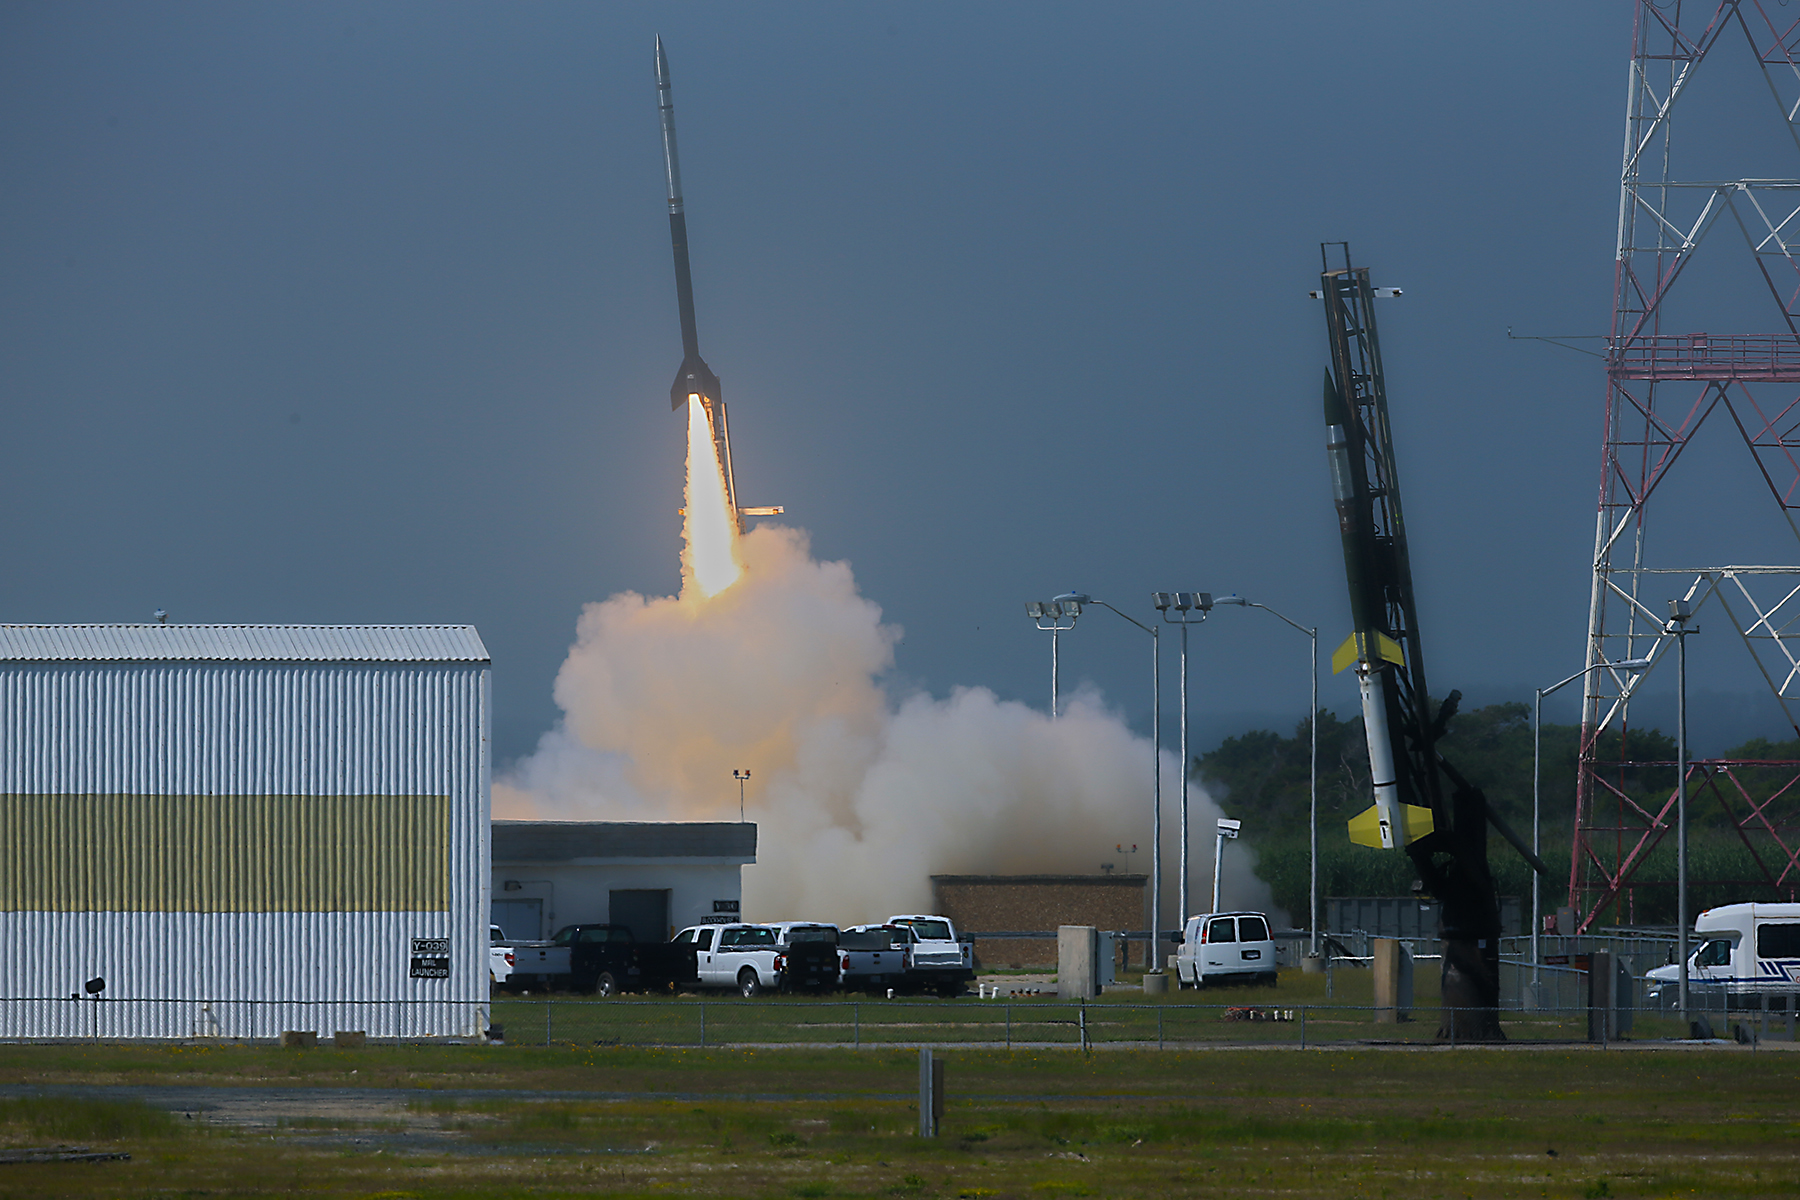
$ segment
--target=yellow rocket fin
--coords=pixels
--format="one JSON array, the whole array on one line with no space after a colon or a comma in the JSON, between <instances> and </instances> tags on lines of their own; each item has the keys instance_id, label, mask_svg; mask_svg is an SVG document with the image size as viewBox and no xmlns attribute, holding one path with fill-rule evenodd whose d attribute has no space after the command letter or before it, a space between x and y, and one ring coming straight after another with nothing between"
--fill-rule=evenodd
<instances>
[{"instance_id":1,"label":"yellow rocket fin","mask_svg":"<svg viewBox=\"0 0 1800 1200\"><path fill-rule=\"evenodd\" d=\"M1425 807L1406 805L1403 809L1408 843L1418 840L1433 832L1435 827L1431 810Z\"/></svg>"},{"instance_id":2,"label":"yellow rocket fin","mask_svg":"<svg viewBox=\"0 0 1800 1200\"><path fill-rule=\"evenodd\" d=\"M1349 837L1353 843L1383 849L1378 809L1372 806L1348 822ZM1404 845L1416 841L1434 831L1434 824L1431 811L1425 807L1405 805L1403 809L1405 826L1404 839L1397 844Z\"/></svg>"},{"instance_id":3,"label":"yellow rocket fin","mask_svg":"<svg viewBox=\"0 0 1800 1200\"><path fill-rule=\"evenodd\" d=\"M1372 805L1347 823L1351 843L1378 848L1383 848L1380 829L1378 809Z\"/></svg>"},{"instance_id":4,"label":"yellow rocket fin","mask_svg":"<svg viewBox=\"0 0 1800 1200\"><path fill-rule=\"evenodd\" d=\"M1335 675L1352 664L1370 657L1363 635L1353 632L1334 653L1332 659L1332 671ZM1372 657L1399 665L1404 665L1403 649L1394 640L1378 632L1374 634L1375 642Z\"/></svg>"}]
</instances>

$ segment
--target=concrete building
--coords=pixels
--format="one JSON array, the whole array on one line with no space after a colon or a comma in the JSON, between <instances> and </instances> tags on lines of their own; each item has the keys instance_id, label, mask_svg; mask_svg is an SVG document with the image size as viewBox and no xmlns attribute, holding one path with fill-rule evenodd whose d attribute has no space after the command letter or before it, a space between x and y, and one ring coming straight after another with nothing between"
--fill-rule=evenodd
<instances>
[{"instance_id":1,"label":"concrete building","mask_svg":"<svg viewBox=\"0 0 1800 1200\"><path fill-rule=\"evenodd\" d=\"M756 827L753 823L711 822L569 822L501 820L492 826L492 918L511 939L543 939L566 924L613 923L628 925L640 940L664 940L688 925L737 921L741 910L741 867L755 861Z\"/></svg>"},{"instance_id":2,"label":"concrete building","mask_svg":"<svg viewBox=\"0 0 1800 1200\"><path fill-rule=\"evenodd\" d=\"M981 964L990 967L1056 966L1057 957L1056 931L1063 925L1092 926L1105 931L1142 930L1146 928L1146 874L1030 875L1004 876L942 875L931 876L936 912L951 918L959 930L975 935L975 953ZM981 935L1008 932L1032 932L1047 935L1039 938L1006 938Z\"/></svg>"},{"instance_id":3,"label":"concrete building","mask_svg":"<svg viewBox=\"0 0 1800 1200\"><path fill-rule=\"evenodd\" d=\"M273 1037L285 1030L415 1037L477 1036L486 1024L490 662L471 626L195 626L157 625L0 626L0 945L0 1037Z\"/></svg>"}]
</instances>

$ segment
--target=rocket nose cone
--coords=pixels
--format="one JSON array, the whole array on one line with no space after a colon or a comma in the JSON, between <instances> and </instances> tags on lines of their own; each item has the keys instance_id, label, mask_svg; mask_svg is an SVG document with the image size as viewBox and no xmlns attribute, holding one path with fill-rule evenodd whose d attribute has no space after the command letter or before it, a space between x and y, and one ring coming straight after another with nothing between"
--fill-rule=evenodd
<instances>
[{"instance_id":1,"label":"rocket nose cone","mask_svg":"<svg viewBox=\"0 0 1800 1200\"><path fill-rule=\"evenodd\" d=\"M1331 371L1327 370L1324 374L1323 387L1323 407L1325 422L1328 426L1347 424L1348 416L1344 402L1336 386Z\"/></svg>"},{"instance_id":2,"label":"rocket nose cone","mask_svg":"<svg viewBox=\"0 0 1800 1200\"><path fill-rule=\"evenodd\" d=\"M655 38L655 72L658 83L663 85L667 80L667 65L665 52L659 33Z\"/></svg>"}]
</instances>

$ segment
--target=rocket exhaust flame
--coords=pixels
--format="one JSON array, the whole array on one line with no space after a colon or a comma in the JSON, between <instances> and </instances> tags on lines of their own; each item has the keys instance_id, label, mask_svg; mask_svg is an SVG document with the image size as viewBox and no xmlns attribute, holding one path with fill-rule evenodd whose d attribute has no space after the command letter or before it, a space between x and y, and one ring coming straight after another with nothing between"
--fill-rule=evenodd
<instances>
[{"instance_id":1,"label":"rocket exhaust flame","mask_svg":"<svg viewBox=\"0 0 1800 1200\"><path fill-rule=\"evenodd\" d=\"M722 467L715 446L711 420L699 395L690 396L688 402L688 452L683 564L684 596L691 592L702 600L717 595L737 581L741 573L737 547L738 525L731 506Z\"/></svg>"}]
</instances>

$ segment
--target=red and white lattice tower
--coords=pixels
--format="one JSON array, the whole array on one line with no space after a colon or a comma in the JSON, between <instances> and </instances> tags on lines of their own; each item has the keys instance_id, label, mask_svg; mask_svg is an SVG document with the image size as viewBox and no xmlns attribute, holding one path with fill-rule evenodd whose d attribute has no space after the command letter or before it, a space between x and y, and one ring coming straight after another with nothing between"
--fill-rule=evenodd
<instances>
[{"instance_id":1,"label":"red and white lattice tower","mask_svg":"<svg viewBox=\"0 0 1800 1200\"><path fill-rule=\"evenodd\" d=\"M1632 696L1649 674L1673 667L1668 601L1686 597L1704 621L1706 637L1692 646L1712 660L1745 651L1780 711L1800 737L1800 566L1764 565L1800 559L1788 534L1800 539L1800 334L1800 11L1777 0L1640 0L1636 6L1619 214L1614 315L1607 350L1608 394L1591 602L1570 899L1582 930L1611 910L1615 920L1634 921L1638 868L1674 832L1676 797L1628 785L1637 775L1619 762ZM1783 531L1757 566L1655 561L1645 535L1659 492L1693 440L1704 432L1745 446L1740 470L1760 473ZM1800 761L1703 760L1689 764L1689 814L1724 811L1754 864L1746 879L1708 881L1741 885L1740 899L1793 899L1800 884ZM1718 162L1740 152L1761 120L1790 178L1730 178L1731 171L1694 178L1693 164ZM1750 526L1744 511L1698 514L1688 502L1684 521L1703 516L1736 535ZM1763 326L1770 332L1715 332L1722 312L1735 328ZM1623 671L1607 664L1649 657L1648 671ZM1753 305L1766 316L1744 320Z\"/></svg>"}]
</instances>

